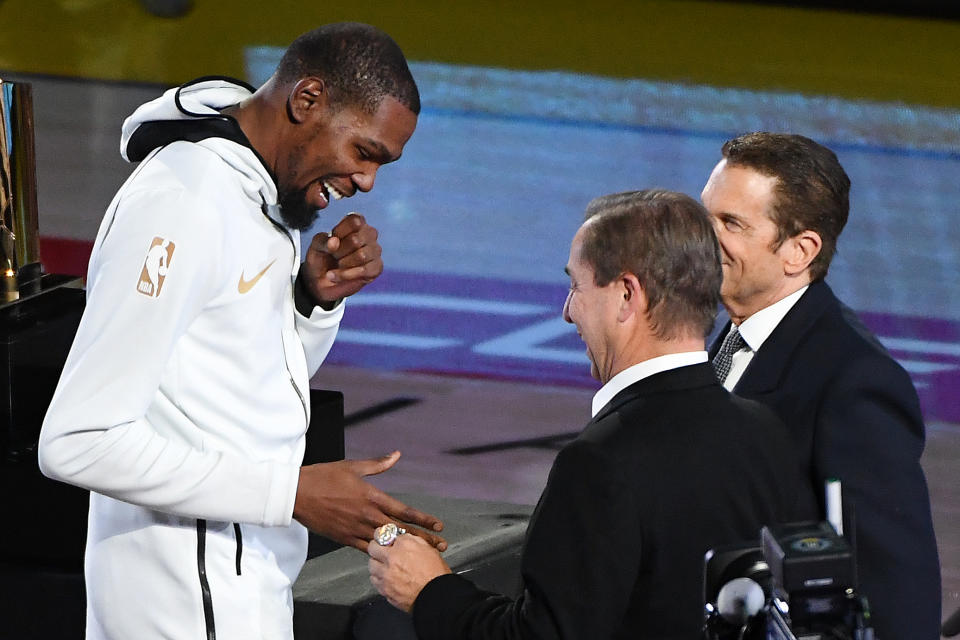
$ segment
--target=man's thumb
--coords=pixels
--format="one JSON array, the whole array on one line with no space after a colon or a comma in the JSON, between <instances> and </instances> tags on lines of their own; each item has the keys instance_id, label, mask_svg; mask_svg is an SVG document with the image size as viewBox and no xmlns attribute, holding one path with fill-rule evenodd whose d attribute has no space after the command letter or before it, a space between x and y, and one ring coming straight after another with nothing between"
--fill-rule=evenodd
<instances>
[{"instance_id":1,"label":"man's thumb","mask_svg":"<svg viewBox=\"0 0 960 640\"><path fill-rule=\"evenodd\" d=\"M401 451L393 451L392 453L375 459L368 460L369 466L365 465L361 473L365 476L379 474L389 469L401 458Z\"/></svg>"}]
</instances>

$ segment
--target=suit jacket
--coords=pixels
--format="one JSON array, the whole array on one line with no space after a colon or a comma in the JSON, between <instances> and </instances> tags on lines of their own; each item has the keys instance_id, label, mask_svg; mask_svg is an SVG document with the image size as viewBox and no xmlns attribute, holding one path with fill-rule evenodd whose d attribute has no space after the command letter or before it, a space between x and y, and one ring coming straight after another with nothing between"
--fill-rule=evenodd
<instances>
[{"instance_id":1,"label":"suit jacket","mask_svg":"<svg viewBox=\"0 0 960 640\"><path fill-rule=\"evenodd\" d=\"M822 507L824 479L840 478L844 494L845 532L856 545L860 590L870 600L876 636L883 640L939 638L941 596L939 564L926 482L919 461L924 445L924 426L916 393L907 373L894 361L877 340L835 296L825 282L815 282L807 290L756 353L733 391L738 395L762 402L773 409L790 428L798 455ZM718 350L720 339L711 347L711 356Z\"/></svg>"},{"instance_id":2,"label":"suit jacket","mask_svg":"<svg viewBox=\"0 0 960 640\"><path fill-rule=\"evenodd\" d=\"M665 371L639 381L617 394L571 443L558 454L543 493L529 525L521 562L524 589L517 601L481 591L458 575L443 575L428 583L413 605L413 620L420 640L518 638L697 638L703 623L702 575L705 551L716 546L745 541L758 544L762 525L794 519L795 490L803 485L784 425L766 408L725 392L707 363Z\"/></svg>"}]
</instances>

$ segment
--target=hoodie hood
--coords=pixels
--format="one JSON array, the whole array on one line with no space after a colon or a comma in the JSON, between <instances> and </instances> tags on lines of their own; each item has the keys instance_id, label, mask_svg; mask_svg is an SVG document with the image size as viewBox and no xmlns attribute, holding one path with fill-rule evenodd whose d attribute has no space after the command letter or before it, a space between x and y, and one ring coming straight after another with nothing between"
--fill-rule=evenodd
<instances>
[{"instance_id":1,"label":"hoodie hood","mask_svg":"<svg viewBox=\"0 0 960 640\"><path fill-rule=\"evenodd\" d=\"M156 149L176 141L185 141L198 143L216 153L233 168L245 176L245 190L259 193L265 205L275 206L277 198L275 179L234 118L221 114L221 110L249 98L255 92L251 86L239 80L222 77L205 77L168 90L159 97L138 107L123 123L120 148L122 157L129 162L140 162Z\"/></svg>"}]
</instances>

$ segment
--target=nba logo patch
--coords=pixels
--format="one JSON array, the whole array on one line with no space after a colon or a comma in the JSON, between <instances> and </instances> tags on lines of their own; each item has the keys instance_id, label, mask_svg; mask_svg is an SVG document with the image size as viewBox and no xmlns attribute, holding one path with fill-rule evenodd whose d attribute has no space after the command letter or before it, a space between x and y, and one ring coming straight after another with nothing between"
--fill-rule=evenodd
<instances>
[{"instance_id":1,"label":"nba logo patch","mask_svg":"<svg viewBox=\"0 0 960 640\"><path fill-rule=\"evenodd\" d=\"M146 256L137 286L137 292L155 298L159 296L175 250L175 243L156 236L152 242Z\"/></svg>"}]
</instances>

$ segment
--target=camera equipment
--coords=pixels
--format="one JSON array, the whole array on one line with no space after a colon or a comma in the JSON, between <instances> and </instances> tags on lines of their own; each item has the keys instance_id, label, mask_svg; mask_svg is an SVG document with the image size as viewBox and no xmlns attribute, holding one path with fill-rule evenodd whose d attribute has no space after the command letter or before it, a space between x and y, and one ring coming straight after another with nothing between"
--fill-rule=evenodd
<instances>
[{"instance_id":1,"label":"camera equipment","mask_svg":"<svg viewBox=\"0 0 960 640\"><path fill-rule=\"evenodd\" d=\"M705 622L703 637L707 640L748 639L783 640L873 640L867 600L856 593L855 560L851 547L828 522L814 523L806 522L762 528L761 547L752 546L730 547L711 550L706 554L704 582Z\"/></svg>"}]
</instances>

